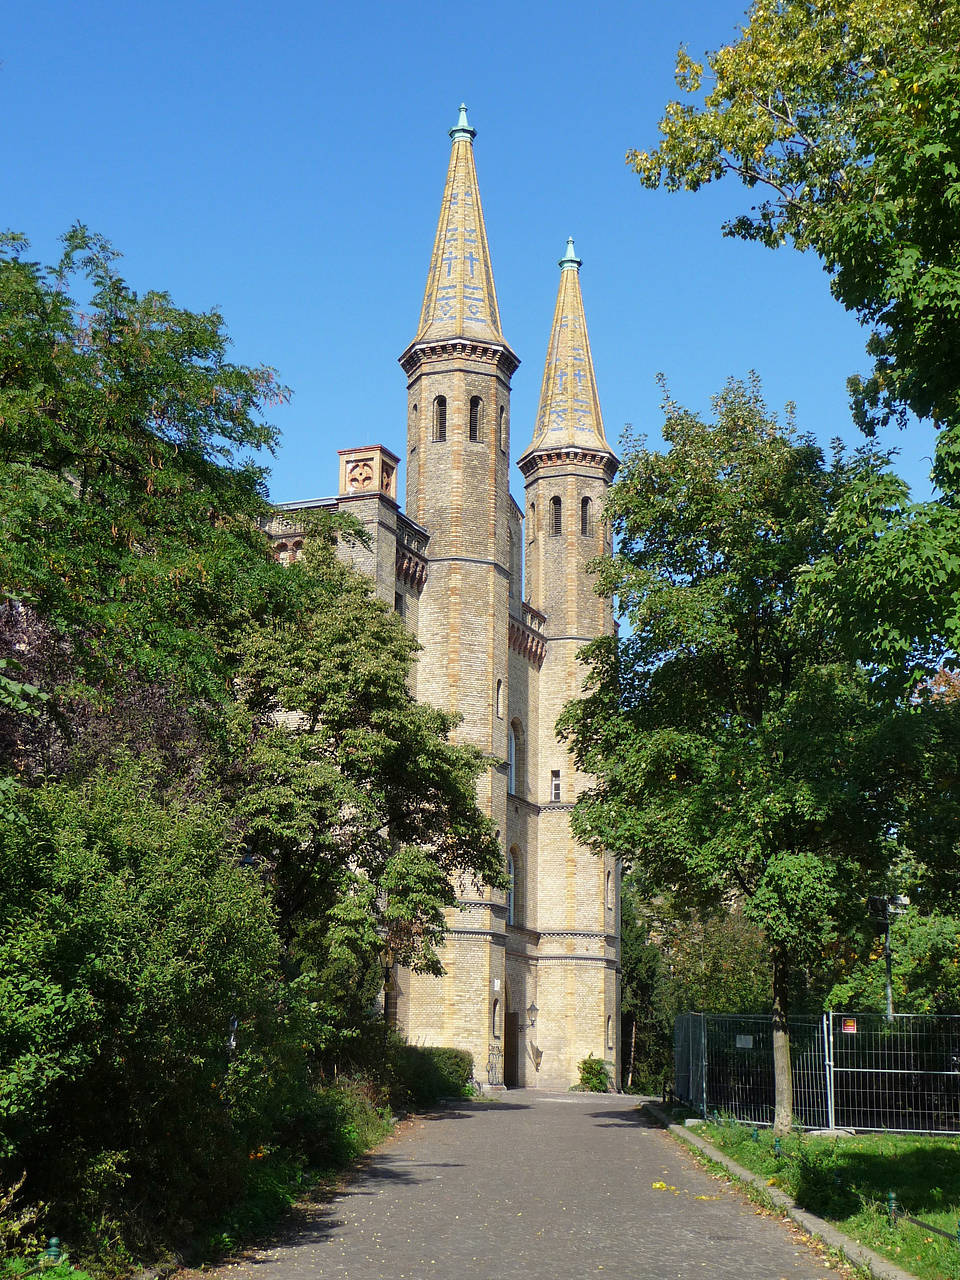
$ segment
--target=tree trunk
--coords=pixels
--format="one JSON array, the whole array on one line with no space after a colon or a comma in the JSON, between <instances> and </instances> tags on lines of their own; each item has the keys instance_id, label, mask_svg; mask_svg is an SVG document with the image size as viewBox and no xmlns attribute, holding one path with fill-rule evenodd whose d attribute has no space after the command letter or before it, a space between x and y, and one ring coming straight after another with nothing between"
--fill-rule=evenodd
<instances>
[{"instance_id":1,"label":"tree trunk","mask_svg":"<svg viewBox=\"0 0 960 1280\"><path fill-rule=\"evenodd\" d=\"M626 1015L625 1019L630 1029L629 1035L622 1035L622 1044L625 1046L629 1045L629 1055L625 1063L625 1080L624 1087L628 1090L632 1087L635 1043L635 1031L636 1019L631 1015Z\"/></svg>"},{"instance_id":2,"label":"tree trunk","mask_svg":"<svg viewBox=\"0 0 960 1280\"><path fill-rule=\"evenodd\" d=\"M787 988L789 977L789 964L781 954L773 953L773 1042L775 1103L773 1132L778 1135L788 1134L792 1127L793 1116L792 1099L792 1074L789 1032L787 1020L788 1006Z\"/></svg>"}]
</instances>

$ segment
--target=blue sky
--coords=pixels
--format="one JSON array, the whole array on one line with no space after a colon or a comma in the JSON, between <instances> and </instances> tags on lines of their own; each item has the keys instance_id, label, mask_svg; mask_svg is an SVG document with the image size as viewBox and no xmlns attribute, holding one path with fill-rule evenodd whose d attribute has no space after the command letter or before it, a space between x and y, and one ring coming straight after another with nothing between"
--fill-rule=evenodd
<instances>
[{"instance_id":1,"label":"blue sky","mask_svg":"<svg viewBox=\"0 0 960 1280\"><path fill-rule=\"evenodd\" d=\"M166 288L183 306L222 308L239 361L274 365L295 396L273 416L283 433L270 487L278 502L335 492L337 448L380 441L404 457L405 385L396 358L414 335L458 104L466 100L477 135L477 165L505 335L523 362L513 380L513 457L530 439L558 276L557 261L570 234L584 263L581 278L608 437L614 444L626 422L656 438L660 418L655 374L664 372L677 399L703 411L728 376L759 371L771 406L796 401L799 425L825 441L837 435L860 444L849 418L844 378L867 365L863 331L831 298L817 260L722 238L721 221L750 203L750 195L727 183L688 196L644 191L623 162L628 146L650 147L664 103L675 94L672 63L679 43L696 53L728 41L744 15L741 0L676 0L670 4L544 2L398 5L198 0L145 4L137 0L35 0L7 11L0 43L0 118L4 119L2 224L30 235L37 258L53 259L58 235L77 219L108 236L124 254L122 269L135 288ZM924 494L931 434L920 427L888 441L902 449L900 469Z\"/></svg>"}]
</instances>

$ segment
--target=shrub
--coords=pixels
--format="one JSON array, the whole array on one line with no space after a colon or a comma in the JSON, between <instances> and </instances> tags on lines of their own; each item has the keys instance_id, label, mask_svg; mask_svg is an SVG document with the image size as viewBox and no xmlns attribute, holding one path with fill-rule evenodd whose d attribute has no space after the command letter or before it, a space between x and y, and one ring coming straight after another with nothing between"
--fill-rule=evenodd
<instances>
[{"instance_id":1,"label":"shrub","mask_svg":"<svg viewBox=\"0 0 960 1280\"><path fill-rule=\"evenodd\" d=\"M390 1047L390 1063L394 1095L399 1105L429 1105L444 1097L467 1097L473 1072L473 1057L469 1052L446 1047L417 1046L404 1044L397 1038Z\"/></svg>"},{"instance_id":2,"label":"shrub","mask_svg":"<svg viewBox=\"0 0 960 1280\"><path fill-rule=\"evenodd\" d=\"M148 767L121 760L113 773L99 772L83 785L52 784L29 792L28 827L12 825L0 833L0 1173L26 1171L24 1198L49 1202L44 1228L76 1242L93 1237L115 1250L149 1254L156 1242L181 1240L243 1193L251 1169L249 1154L264 1142L291 1086L302 1074L296 985L282 980L273 914L256 880L234 863L229 823L215 796L160 795Z\"/></svg>"},{"instance_id":3,"label":"shrub","mask_svg":"<svg viewBox=\"0 0 960 1280\"><path fill-rule=\"evenodd\" d=\"M595 1058L591 1052L586 1059L582 1060L579 1065L579 1078L578 1089L582 1091L608 1093L610 1082L606 1064L602 1060Z\"/></svg>"},{"instance_id":4,"label":"shrub","mask_svg":"<svg viewBox=\"0 0 960 1280\"><path fill-rule=\"evenodd\" d=\"M429 1047L422 1050L433 1059L445 1095L457 1097L465 1096L472 1080L474 1065L472 1054L468 1051L445 1047Z\"/></svg>"}]
</instances>

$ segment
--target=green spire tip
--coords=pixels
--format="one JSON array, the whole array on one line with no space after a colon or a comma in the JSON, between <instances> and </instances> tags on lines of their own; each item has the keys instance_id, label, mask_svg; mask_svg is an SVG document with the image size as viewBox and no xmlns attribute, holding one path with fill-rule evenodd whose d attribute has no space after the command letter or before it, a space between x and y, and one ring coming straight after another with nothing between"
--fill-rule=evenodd
<instances>
[{"instance_id":1,"label":"green spire tip","mask_svg":"<svg viewBox=\"0 0 960 1280\"><path fill-rule=\"evenodd\" d=\"M565 255L557 262L561 269L574 268L578 270L582 265L582 261L575 255L573 237L568 237Z\"/></svg>"},{"instance_id":2,"label":"green spire tip","mask_svg":"<svg viewBox=\"0 0 960 1280\"><path fill-rule=\"evenodd\" d=\"M455 127L449 131L451 139L455 141L461 138L466 138L472 140L476 135L476 131L470 125L467 116L467 108L465 104L461 103L459 110L459 116L458 121Z\"/></svg>"}]
</instances>

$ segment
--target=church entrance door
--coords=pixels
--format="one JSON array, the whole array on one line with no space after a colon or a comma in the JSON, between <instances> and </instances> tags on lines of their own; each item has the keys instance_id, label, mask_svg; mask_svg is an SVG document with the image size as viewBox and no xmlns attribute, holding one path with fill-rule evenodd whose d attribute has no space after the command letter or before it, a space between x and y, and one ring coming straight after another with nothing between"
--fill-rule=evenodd
<instances>
[{"instance_id":1,"label":"church entrance door","mask_svg":"<svg viewBox=\"0 0 960 1280\"><path fill-rule=\"evenodd\" d=\"M519 1012L508 1012L505 1017L504 1036L504 1084L508 1087L517 1087L519 1083Z\"/></svg>"}]
</instances>

